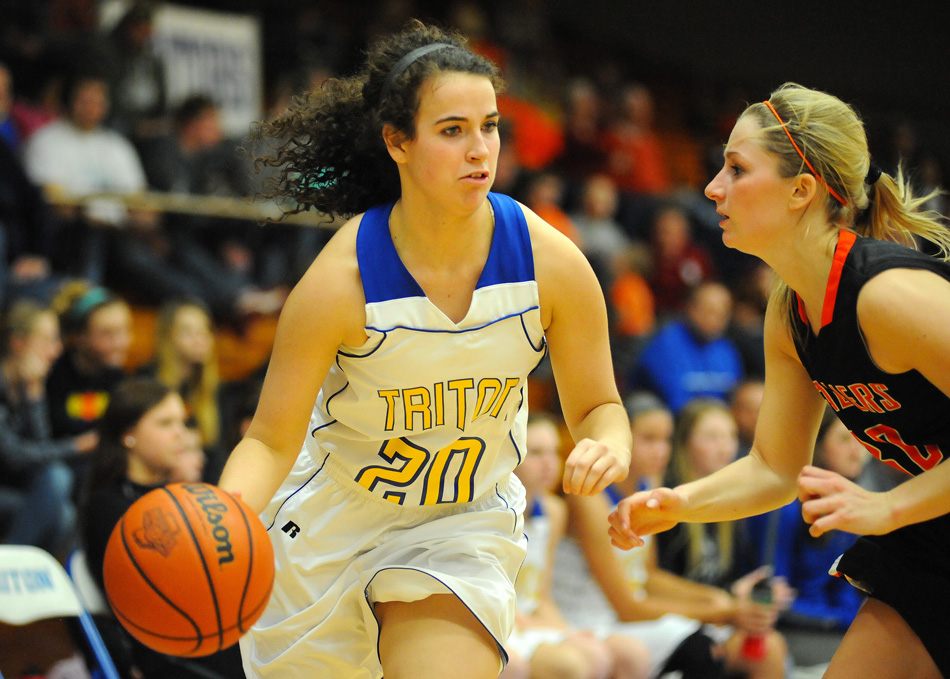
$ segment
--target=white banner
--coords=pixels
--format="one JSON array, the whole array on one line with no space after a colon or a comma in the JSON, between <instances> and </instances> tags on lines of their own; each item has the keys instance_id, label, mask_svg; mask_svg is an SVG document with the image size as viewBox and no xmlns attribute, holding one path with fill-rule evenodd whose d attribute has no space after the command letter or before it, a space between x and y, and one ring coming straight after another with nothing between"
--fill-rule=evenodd
<instances>
[{"instance_id":1,"label":"white banner","mask_svg":"<svg viewBox=\"0 0 950 679\"><path fill-rule=\"evenodd\" d=\"M157 8L154 19L153 47L165 63L169 106L173 108L190 95L200 94L208 96L220 106L222 126L228 136L245 136L252 122L260 119L263 110L261 37L259 21L252 16L202 10L164 4Z\"/></svg>"}]
</instances>

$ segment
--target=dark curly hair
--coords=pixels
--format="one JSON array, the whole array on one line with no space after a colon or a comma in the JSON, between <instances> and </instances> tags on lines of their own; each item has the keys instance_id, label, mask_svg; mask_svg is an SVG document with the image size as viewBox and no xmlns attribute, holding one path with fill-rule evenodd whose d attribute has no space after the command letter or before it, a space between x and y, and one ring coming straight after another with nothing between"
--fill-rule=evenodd
<instances>
[{"instance_id":1,"label":"dark curly hair","mask_svg":"<svg viewBox=\"0 0 950 679\"><path fill-rule=\"evenodd\" d=\"M401 195L398 171L387 151L382 135L383 125L389 124L412 139L415 135L415 119L419 104L418 90L425 79L435 72L459 72L487 76L498 90L501 86L500 72L493 63L471 51L462 35L414 20L401 32L380 40L369 48L363 68L356 75L328 80L320 87L295 97L290 107L277 118L262 123L251 133L250 142L265 145L266 152L256 159L256 168L270 167L276 169L263 192L263 197L278 199L286 215L313 209L324 214L350 217L376 205L395 200ZM434 43L450 45L453 49L435 49L424 54L390 76L400 59L417 48Z\"/></svg>"}]
</instances>

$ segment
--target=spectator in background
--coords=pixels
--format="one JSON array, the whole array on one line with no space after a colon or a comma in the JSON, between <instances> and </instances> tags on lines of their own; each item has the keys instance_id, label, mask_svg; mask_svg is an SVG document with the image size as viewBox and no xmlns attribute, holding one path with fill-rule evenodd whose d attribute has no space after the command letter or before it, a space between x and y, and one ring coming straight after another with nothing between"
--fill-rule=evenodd
<instances>
[{"instance_id":1,"label":"spectator in background","mask_svg":"<svg viewBox=\"0 0 950 679\"><path fill-rule=\"evenodd\" d=\"M145 297L148 302L159 304L171 299L192 297L202 299L218 320L229 321L251 313L271 313L279 309L286 293L278 289L262 290L254 282L252 245L250 235L260 230L226 220L222 230L213 219L187 215L165 214L162 231L153 233L149 239L119 239L114 266L118 278L116 285L124 288L145 278L152 292ZM246 195L250 190L246 170L233 149L225 143L218 106L208 96L194 95L185 99L175 110L173 131L141 143L143 167L150 186L163 192L198 195ZM281 226L281 235L292 229L288 226ZM227 230L227 239L222 237L223 228ZM243 237L232 238L236 231Z\"/></svg>"},{"instance_id":2,"label":"spectator in background","mask_svg":"<svg viewBox=\"0 0 950 679\"><path fill-rule=\"evenodd\" d=\"M129 194L143 191L146 186L145 176L135 149L127 139L102 125L109 111L109 93L106 81L97 75L81 74L69 80L64 89L64 100L67 111L66 117L51 123L37 131L29 140L25 149L25 166L31 179L45 190L46 194L61 206L61 213L72 222L60 233L61 260L75 262L70 273L100 283L104 280L107 251L107 238L103 226L130 225L137 232L152 233L156 227L155 215L143 212L128 213L121 203L98 200L87 203L83 209L63 205L63 201L69 201L102 192Z\"/></svg>"},{"instance_id":3,"label":"spectator in background","mask_svg":"<svg viewBox=\"0 0 950 679\"><path fill-rule=\"evenodd\" d=\"M620 219L628 233L635 238L641 238L658 198L669 194L673 188L668 165L667 152L655 129L655 111L653 95L647 86L639 83L628 83L620 88L617 115L607 127L600 145L608 154L608 171L615 180L622 194Z\"/></svg>"},{"instance_id":4,"label":"spectator in background","mask_svg":"<svg viewBox=\"0 0 950 679\"><path fill-rule=\"evenodd\" d=\"M59 316L65 350L52 367L47 384L47 400L54 437L73 436L94 430L108 403L110 390L125 376L125 368L132 337L131 312L127 303L108 289L83 282L68 283L52 303Z\"/></svg>"},{"instance_id":5,"label":"spectator in background","mask_svg":"<svg viewBox=\"0 0 950 679\"><path fill-rule=\"evenodd\" d=\"M759 563L752 544L747 538L743 522L724 521L705 524L679 524L672 529L657 536L660 566L672 572L696 582L725 587ZM672 441L672 455L667 477L664 483L685 483L711 474L734 460L738 452L737 425L727 404L721 400L709 398L696 398L687 403L677 416Z\"/></svg>"},{"instance_id":6,"label":"spectator in background","mask_svg":"<svg viewBox=\"0 0 950 679\"><path fill-rule=\"evenodd\" d=\"M585 178L592 175L608 172L608 155L603 147L604 107L602 98L595 84L589 79L581 77L573 80L567 87L567 102L565 108L565 129L564 148L552 165L569 183L571 198L575 190Z\"/></svg>"},{"instance_id":7,"label":"spectator in background","mask_svg":"<svg viewBox=\"0 0 950 679\"><path fill-rule=\"evenodd\" d=\"M147 183L136 150L125 137L103 126L110 107L110 96L107 81L95 74L79 74L68 81L63 95L67 113L65 119L55 121L37 131L28 141L25 151L26 167L32 179L53 195L79 197L99 192L133 193L144 189Z\"/></svg>"},{"instance_id":8,"label":"spectator in background","mask_svg":"<svg viewBox=\"0 0 950 679\"><path fill-rule=\"evenodd\" d=\"M551 586L556 550L566 528L567 512L564 500L552 491L561 471L561 440L557 421L546 413L529 416L524 457L516 472L526 490L525 533L528 538L527 556L515 584L518 601L515 628L508 644L529 667L528 675L533 679L556 677L563 679L647 679L649 666L648 649L631 635L605 634L570 627L552 598ZM512 679L521 662L508 665L500 679Z\"/></svg>"},{"instance_id":9,"label":"spectator in background","mask_svg":"<svg viewBox=\"0 0 950 679\"><path fill-rule=\"evenodd\" d=\"M41 193L28 177L19 157L8 143L0 138L0 309L11 298L26 296L48 303L60 281L53 271L53 247L56 224ZM0 89L2 89L2 75L0 75ZM0 91L0 101L4 97Z\"/></svg>"},{"instance_id":10,"label":"spectator in background","mask_svg":"<svg viewBox=\"0 0 950 679\"><path fill-rule=\"evenodd\" d=\"M764 378L765 369L764 340L763 332L765 313L769 298L776 282L773 270L761 260L754 260L748 270L736 284L731 287L734 294L734 305L732 319L727 335L734 341L742 356L745 370L748 375Z\"/></svg>"},{"instance_id":11,"label":"spectator in background","mask_svg":"<svg viewBox=\"0 0 950 679\"><path fill-rule=\"evenodd\" d=\"M609 165L611 173L621 190L629 193L650 196L667 195L673 188L668 166L667 153L655 129L655 105L652 93L648 87L640 83L626 85L620 94L620 116L609 126L604 140L609 151Z\"/></svg>"},{"instance_id":12,"label":"spectator in background","mask_svg":"<svg viewBox=\"0 0 950 679\"><path fill-rule=\"evenodd\" d=\"M222 419L219 398L220 385L218 369L218 357L215 347L213 319L209 313L198 301L168 301L160 308L156 325L155 340L156 353L155 360L139 369L140 374L155 378L181 395L198 430L210 464L206 465L207 481L215 483L224 463L221 442Z\"/></svg>"},{"instance_id":13,"label":"spectator in background","mask_svg":"<svg viewBox=\"0 0 950 679\"><path fill-rule=\"evenodd\" d=\"M737 384L730 396L729 401L731 411L736 423L739 447L737 457L742 457L750 451L755 432L755 428L764 393L764 382L762 378L756 376L747 377Z\"/></svg>"},{"instance_id":14,"label":"spectator in background","mask_svg":"<svg viewBox=\"0 0 950 679\"><path fill-rule=\"evenodd\" d=\"M187 239L180 243L162 227L160 216L153 212L137 210L127 212L121 202L96 200L85 203L85 215L74 223L82 232L83 244L65 252L85 251L83 270L94 283L104 280L116 290L133 292L147 302L157 304L174 297L200 297L219 319L234 319L253 313L272 313L280 308L285 295L281 290L260 291L243 276L230 271ZM146 177L135 149L127 139L103 126L109 107L109 93L105 81L95 76L83 75L77 77L66 91L71 113L67 120L52 123L35 134L27 145L27 168L31 176L52 195L78 198L99 192L134 193L146 190ZM108 233L103 225L127 227Z\"/></svg>"},{"instance_id":15,"label":"spectator in background","mask_svg":"<svg viewBox=\"0 0 950 679\"><path fill-rule=\"evenodd\" d=\"M188 454L189 443L185 406L178 393L150 378L138 377L124 380L115 387L109 404L101 420L101 441L92 456L93 466L83 494L84 500L80 517L80 532L90 571L100 588L104 589L102 571L107 543L115 526L128 508L138 499L150 491L168 483L184 471L182 457ZM210 676L243 677L237 645L203 658L175 658L152 651L132 638L112 617L99 622L105 641L123 676L131 676L146 679L195 679Z\"/></svg>"},{"instance_id":16,"label":"spectator in background","mask_svg":"<svg viewBox=\"0 0 950 679\"><path fill-rule=\"evenodd\" d=\"M649 266L644 250L636 245L629 245L615 253L611 260L612 267L609 276L607 293L609 318L611 324L612 352L616 373L622 381L626 382L642 348L655 327L655 306L652 292L643 273Z\"/></svg>"},{"instance_id":17,"label":"spectator in background","mask_svg":"<svg viewBox=\"0 0 950 679\"><path fill-rule=\"evenodd\" d=\"M583 246L582 250L599 274L608 281L612 276L612 259L631 246L631 242L616 218L619 201L619 195L616 184L612 178L605 174L594 174L585 179L582 184L578 209L569 215L578 232Z\"/></svg>"},{"instance_id":18,"label":"spectator in background","mask_svg":"<svg viewBox=\"0 0 950 679\"><path fill-rule=\"evenodd\" d=\"M752 580L746 577L732 591L691 582L657 566L656 543L651 537L637 550L623 551L612 547L602 527L607 515L622 496L632 490L652 487L663 476L669 462L673 415L656 396L635 392L624 401L630 415L633 444L629 475L595 497L566 497L569 508L569 531L557 554L554 585L555 599L571 623L628 634L643 641L651 651L652 676L678 676L682 679L715 679L719 677L745 676L751 679L778 679L783 676L785 653L784 640L772 629L776 615L775 610L749 601ZM764 632L768 637L765 659L755 663L745 661L739 652L747 632Z\"/></svg>"},{"instance_id":19,"label":"spectator in background","mask_svg":"<svg viewBox=\"0 0 950 679\"><path fill-rule=\"evenodd\" d=\"M75 537L76 521L72 495L75 476L64 460L90 452L99 440L94 432L57 439L52 437L45 398L47 377L54 361L62 351L57 318L54 311L27 301L18 301L10 307L3 319L2 352L0 359L0 541L38 546L60 557L65 556Z\"/></svg>"},{"instance_id":20,"label":"spectator in background","mask_svg":"<svg viewBox=\"0 0 950 679\"><path fill-rule=\"evenodd\" d=\"M691 399L702 396L727 399L731 391L744 375L741 358L735 345L725 334L731 316L732 300L730 291L723 284L706 280L691 291L683 319L670 321L651 338L643 349L629 379L631 388L645 389L658 394L675 413Z\"/></svg>"},{"instance_id":21,"label":"spectator in background","mask_svg":"<svg viewBox=\"0 0 950 679\"><path fill-rule=\"evenodd\" d=\"M544 220L568 238L583 251L583 238L568 214L563 210L562 203L564 186L561 178L556 172L545 170L533 174L527 183L525 201L528 207Z\"/></svg>"},{"instance_id":22,"label":"spectator in background","mask_svg":"<svg viewBox=\"0 0 950 679\"><path fill-rule=\"evenodd\" d=\"M11 114L13 103L13 95L12 74L4 63L0 63L0 141L4 142L15 152L19 150L22 139L22 133Z\"/></svg>"},{"instance_id":23,"label":"spectator in background","mask_svg":"<svg viewBox=\"0 0 950 679\"><path fill-rule=\"evenodd\" d=\"M152 48L153 23L155 2L151 0L134 0L127 10L107 36L100 43L103 49L103 65L107 71L110 90L114 93L109 122L110 126L137 144L163 132L167 124L167 109L166 76L164 63Z\"/></svg>"},{"instance_id":24,"label":"spectator in background","mask_svg":"<svg viewBox=\"0 0 950 679\"><path fill-rule=\"evenodd\" d=\"M714 262L709 254L693 237L691 224L685 211L673 203L661 205L653 217L650 241L653 257L653 266L649 280L655 299L658 314L665 315L680 311L691 290L701 282L716 277Z\"/></svg>"},{"instance_id":25,"label":"spectator in background","mask_svg":"<svg viewBox=\"0 0 950 679\"><path fill-rule=\"evenodd\" d=\"M194 194L214 193L209 190L214 184L207 169L217 157L213 154L224 138L218 107L211 98L200 94L188 97L174 110L173 130L144 142L140 145L143 168L150 186L164 192ZM246 193L246 186L240 193Z\"/></svg>"}]
</instances>

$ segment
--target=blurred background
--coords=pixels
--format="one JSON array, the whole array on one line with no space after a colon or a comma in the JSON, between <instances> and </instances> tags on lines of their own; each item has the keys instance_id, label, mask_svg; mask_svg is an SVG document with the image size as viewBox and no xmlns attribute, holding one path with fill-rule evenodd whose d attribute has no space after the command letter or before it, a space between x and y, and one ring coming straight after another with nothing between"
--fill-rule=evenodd
<instances>
[{"instance_id":1,"label":"blurred background","mask_svg":"<svg viewBox=\"0 0 950 679\"><path fill-rule=\"evenodd\" d=\"M242 148L253 123L279 115L297 94L357 70L368 42L417 18L457 29L501 68L507 87L498 99L503 143L493 188L524 203L577 244L595 269L607 299L615 377L625 399L651 391L675 415L694 397L718 397L735 408L734 452L749 450L764 374L762 321L773 278L763 263L722 246L716 212L702 189L722 165L722 148L740 111L789 80L830 92L856 107L866 123L872 157L888 173L902 165L918 192L937 192L926 207L948 215L945 189L950 155L947 20L941 3L662 0L179 0L0 0L0 308L4 323L0 393L0 495L22 496L23 469L39 476L94 449L97 423L116 383L131 374L157 375L182 394L197 424L194 477L213 482L253 413L284 298L341 222L338 215L303 215L274 224L278 205L254 198L260 185ZM87 678L52 665L69 660L74 649L59 620L51 620L27 630L0 624L0 672L9 677ZM35 544L63 559L74 545L78 481L56 501L0 513L0 542ZM544 364L531 376L530 407L560 415L550 368ZM51 411L51 430L31 433L17 414L25 386ZM835 635L822 647L812 636L792 651L801 667L825 662L839 639ZM64 518L49 532L37 520L56 511ZM21 458L32 444L48 452L29 462Z\"/></svg>"}]
</instances>

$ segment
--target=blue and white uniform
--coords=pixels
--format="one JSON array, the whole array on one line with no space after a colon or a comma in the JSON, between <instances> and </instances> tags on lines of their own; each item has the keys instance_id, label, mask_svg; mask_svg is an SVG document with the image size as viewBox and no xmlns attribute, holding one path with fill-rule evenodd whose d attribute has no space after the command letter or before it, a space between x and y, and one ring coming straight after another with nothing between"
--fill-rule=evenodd
<instances>
[{"instance_id":1,"label":"blue and white uniform","mask_svg":"<svg viewBox=\"0 0 950 679\"><path fill-rule=\"evenodd\" d=\"M524 531L528 541L527 554L516 581L517 607L521 614L530 615L536 611L542 600L542 583L548 564L551 535L551 521L540 499L536 498L528 509L524 524ZM525 660L531 659L538 647L544 644L559 645L576 632L563 628L533 626L526 628L517 625L508 642L508 646Z\"/></svg>"},{"instance_id":2,"label":"blue and white uniform","mask_svg":"<svg viewBox=\"0 0 950 679\"><path fill-rule=\"evenodd\" d=\"M603 639L615 634L631 636L645 645L650 653L650 678L659 676L670 658L682 642L701 629L701 622L676 614L666 614L657 619L638 622L624 622L620 620L590 569L580 544L573 538L568 536L560 541L557 549L552 589L555 602L573 628L590 630ZM631 550L612 549L621 565L627 582L637 600L646 599L647 562L652 536L646 536L644 546ZM616 487L609 486L604 493L612 510L624 496Z\"/></svg>"},{"instance_id":3,"label":"blue and white uniform","mask_svg":"<svg viewBox=\"0 0 950 679\"><path fill-rule=\"evenodd\" d=\"M367 341L360 347L341 346L314 406L309 434L293 469L261 516L274 543L277 575L269 607L241 644L248 677L326 676L378 678L382 675L376 648L378 629L371 607L379 601L415 601L436 593L454 592L502 646L513 626L515 606L514 580L526 553L523 529L524 490L512 471L522 459L527 413L527 376L542 360L546 350L530 239L522 208L506 195L489 194L495 222L491 248L466 316L456 324L427 298L399 258L388 227L392 204L370 209L362 218L356 238L356 251L365 298Z\"/></svg>"}]
</instances>

